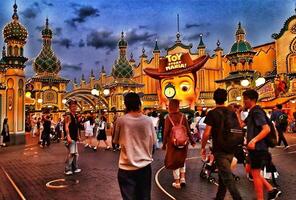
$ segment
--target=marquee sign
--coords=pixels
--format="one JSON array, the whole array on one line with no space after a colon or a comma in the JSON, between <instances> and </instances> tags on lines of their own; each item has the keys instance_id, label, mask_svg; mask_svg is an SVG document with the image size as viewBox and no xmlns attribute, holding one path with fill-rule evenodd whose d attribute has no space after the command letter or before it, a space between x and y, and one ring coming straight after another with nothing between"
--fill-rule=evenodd
<instances>
[{"instance_id":1,"label":"marquee sign","mask_svg":"<svg viewBox=\"0 0 296 200\"><path fill-rule=\"evenodd\" d=\"M183 60L182 62L181 56L182 58L182 53L176 53L178 54L168 55L166 56L168 63L168 64L165 68L166 71L169 71L175 69L186 68L187 64L186 62L185 64Z\"/></svg>"},{"instance_id":2,"label":"marquee sign","mask_svg":"<svg viewBox=\"0 0 296 200\"><path fill-rule=\"evenodd\" d=\"M259 99L257 100L262 101L269 101L275 99L275 91L274 84L271 82L269 82L267 83L259 89L258 88Z\"/></svg>"}]
</instances>

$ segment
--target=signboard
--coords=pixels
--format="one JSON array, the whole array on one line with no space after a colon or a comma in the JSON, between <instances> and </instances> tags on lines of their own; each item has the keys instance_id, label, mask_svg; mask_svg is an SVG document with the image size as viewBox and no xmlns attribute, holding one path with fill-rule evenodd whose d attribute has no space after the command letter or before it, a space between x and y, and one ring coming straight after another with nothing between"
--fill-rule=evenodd
<instances>
[{"instance_id":1,"label":"signboard","mask_svg":"<svg viewBox=\"0 0 296 200\"><path fill-rule=\"evenodd\" d=\"M275 92L274 83L270 82L267 83L259 89L257 90L259 95L259 99L257 100L262 101L269 101L275 99Z\"/></svg>"}]
</instances>

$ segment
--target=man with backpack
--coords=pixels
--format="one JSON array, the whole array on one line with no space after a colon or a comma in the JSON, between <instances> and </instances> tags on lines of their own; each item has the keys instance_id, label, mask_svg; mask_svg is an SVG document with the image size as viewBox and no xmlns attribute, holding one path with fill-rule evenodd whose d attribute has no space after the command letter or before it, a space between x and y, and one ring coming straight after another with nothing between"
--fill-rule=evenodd
<instances>
[{"instance_id":1,"label":"man with backpack","mask_svg":"<svg viewBox=\"0 0 296 200\"><path fill-rule=\"evenodd\" d=\"M278 189L273 187L260 173L262 167L271 162L271 156L268 151L268 147L271 147L275 144L270 142L270 136L274 136L274 130L266 114L262 108L256 104L259 96L256 90L250 90L243 91L243 100L245 108L249 109L249 114L245 121L247 128L247 146L249 153L249 164L247 164L246 169L247 172L251 172L252 176L253 176L254 186L256 193L257 200L263 200L264 198L263 191L265 186L268 192L268 200L276 199L282 192Z\"/></svg>"},{"instance_id":2,"label":"man with backpack","mask_svg":"<svg viewBox=\"0 0 296 200\"><path fill-rule=\"evenodd\" d=\"M285 133L288 126L288 118L287 114L282 111L282 105L277 103L276 108L272 113L271 115L271 119L274 123L275 121L275 125L278 132L278 138L279 136L278 144L276 144L280 147L282 140L285 146L285 150L289 148L290 147L287 142L285 137L284 134Z\"/></svg>"},{"instance_id":3,"label":"man with backpack","mask_svg":"<svg viewBox=\"0 0 296 200\"><path fill-rule=\"evenodd\" d=\"M214 93L214 98L216 105L214 109L209 111L205 119L206 126L202 140L201 155L203 160L206 160L206 151L205 147L210 135L211 135L213 144L212 149L218 170L219 182L218 190L216 196L215 200L223 200L225 197L227 189L228 189L231 195L234 200L242 200L241 196L236 186L231 169L231 165L234 155L234 150L239 144L243 142L243 134L236 114L225 106L224 104L227 99L227 90L218 88Z\"/></svg>"}]
</instances>

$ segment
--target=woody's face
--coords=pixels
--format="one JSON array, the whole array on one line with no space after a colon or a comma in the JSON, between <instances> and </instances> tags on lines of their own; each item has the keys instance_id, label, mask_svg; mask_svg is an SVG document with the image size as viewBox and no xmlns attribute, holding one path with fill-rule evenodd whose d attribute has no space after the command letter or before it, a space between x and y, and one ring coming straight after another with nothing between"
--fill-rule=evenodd
<instances>
[{"instance_id":1,"label":"woody's face","mask_svg":"<svg viewBox=\"0 0 296 200\"><path fill-rule=\"evenodd\" d=\"M181 107L185 107L190 106L193 102L194 104L197 96L197 92L195 88L195 81L194 77L192 73L187 73L178 76L167 78L161 80L161 97L164 99L176 99L180 100L180 105Z\"/></svg>"}]
</instances>

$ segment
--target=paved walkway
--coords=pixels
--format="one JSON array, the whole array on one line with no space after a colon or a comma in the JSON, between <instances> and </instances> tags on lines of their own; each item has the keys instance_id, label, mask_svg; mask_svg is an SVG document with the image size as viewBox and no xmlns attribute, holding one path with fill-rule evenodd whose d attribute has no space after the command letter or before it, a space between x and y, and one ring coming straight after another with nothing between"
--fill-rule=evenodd
<instances>
[{"instance_id":1,"label":"paved walkway","mask_svg":"<svg viewBox=\"0 0 296 200\"><path fill-rule=\"evenodd\" d=\"M80 166L83 171L79 174L67 177L63 175L64 166L64 162L66 154L66 149L62 143L53 144L48 148L42 149L37 145L31 144L28 146L13 146L0 149L0 167L5 170L0 169L0 199L20 199L5 174L6 171L27 199L85 199L114 200L121 199L117 179L117 174L118 152L106 151L102 148L95 152L90 148L85 149L81 143L80 148ZM158 185L153 180L152 195L152 200L161 200L172 199L163 192L166 192L176 199L209 199L215 195L217 187L200 178L199 174L201 167L201 162L199 158L199 150L195 149L190 149L188 157L191 158L187 163L187 186L181 190L177 190L171 187L171 183L173 179L171 171L165 169L159 170L163 167L164 152L160 150L155 152L153 166L153 179L158 172ZM283 195L279 199L296 199L296 174L293 169L296 163L296 135L288 134L288 141L293 145L289 150L285 151L277 148L272 150L274 157L274 162L280 173L280 177L278 181L283 191ZM244 199L254 199L254 191L251 183L245 178L243 167L239 167L236 173L242 178L237 183L243 195ZM67 184L71 186L60 189L50 189L46 187L47 182L58 179L65 179L65 182L56 182L51 185ZM161 186L163 190L159 189ZM228 197L225 199L232 199Z\"/></svg>"}]
</instances>

